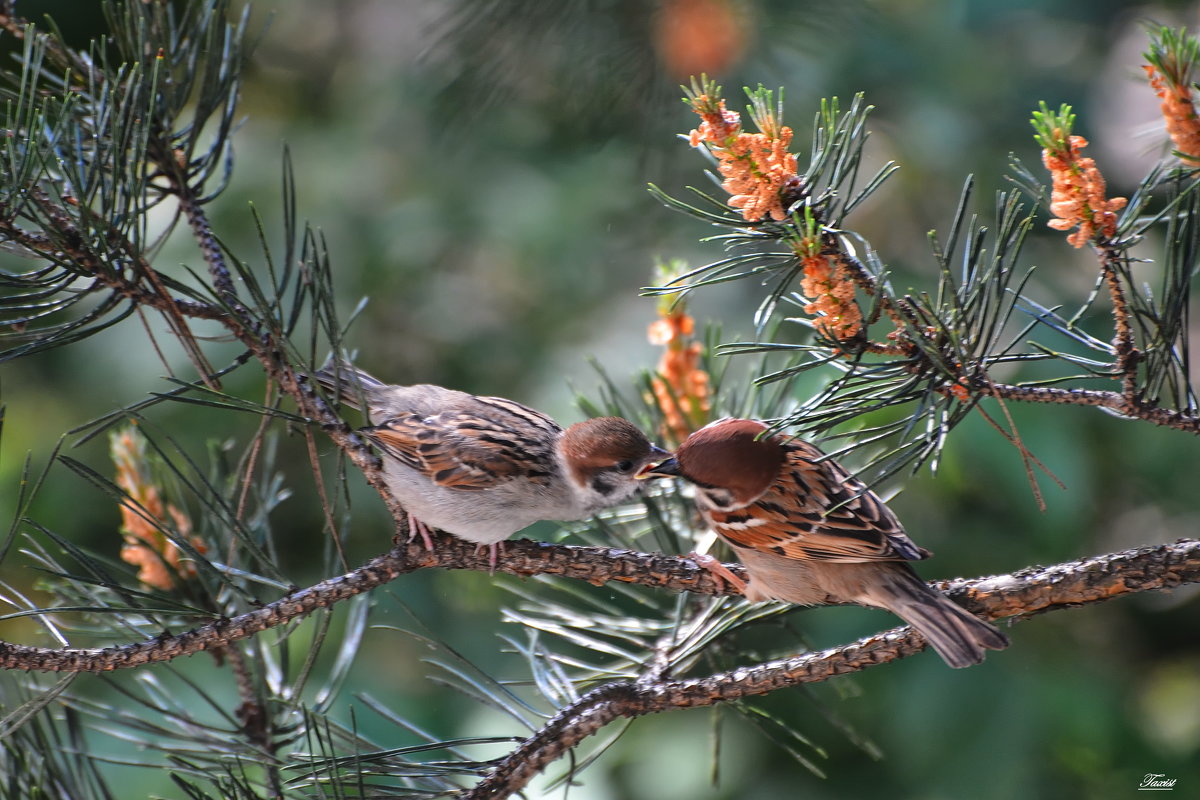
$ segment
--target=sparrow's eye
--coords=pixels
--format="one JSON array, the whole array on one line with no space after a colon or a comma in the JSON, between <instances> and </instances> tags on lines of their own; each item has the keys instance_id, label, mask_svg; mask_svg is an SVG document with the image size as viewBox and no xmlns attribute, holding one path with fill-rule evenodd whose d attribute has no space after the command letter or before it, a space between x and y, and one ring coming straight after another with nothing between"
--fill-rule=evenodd
<instances>
[{"instance_id":1,"label":"sparrow's eye","mask_svg":"<svg viewBox=\"0 0 1200 800\"><path fill-rule=\"evenodd\" d=\"M633 461L629 460L623 460L616 463L615 466L616 470L622 473L627 473L632 471L635 465Z\"/></svg>"}]
</instances>

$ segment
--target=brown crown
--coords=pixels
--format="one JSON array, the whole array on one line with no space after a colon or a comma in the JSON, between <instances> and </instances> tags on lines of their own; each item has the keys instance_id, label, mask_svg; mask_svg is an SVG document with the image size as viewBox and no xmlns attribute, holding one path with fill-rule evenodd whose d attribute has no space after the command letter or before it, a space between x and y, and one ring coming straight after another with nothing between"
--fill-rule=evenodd
<instances>
[{"instance_id":1,"label":"brown crown","mask_svg":"<svg viewBox=\"0 0 1200 800\"><path fill-rule=\"evenodd\" d=\"M571 426L563 433L561 445L563 453L577 465L585 467L611 466L625 459L639 465L651 455L651 444L645 435L629 421L616 417L604 417L586 420Z\"/></svg>"},{"instance_id":2,"label":"brown crown","mask_svg":"<svg viewBox=\"0 0 1200 800\"><path fill-rule=\"evenodd\" d=\"M777 477L785 459L784 447L776 436L761 436L768 429L761 422L744 419L728 419L711 424L691 435L675 452L682 477L700 485L730 490L738 501L748 502L762 494Z\"/></svg>"}]
</instances>

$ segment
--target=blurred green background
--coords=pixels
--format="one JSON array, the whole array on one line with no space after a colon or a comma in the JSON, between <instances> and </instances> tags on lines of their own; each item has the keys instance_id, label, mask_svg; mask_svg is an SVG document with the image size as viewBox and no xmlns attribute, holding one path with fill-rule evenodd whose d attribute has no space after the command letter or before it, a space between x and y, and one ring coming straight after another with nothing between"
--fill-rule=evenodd
<instances>
[{"instance_id":1,"label":"blurred green background","mask_svg":"<svg viewBox=\"0 0 1200 800\"><path fill-rule=\"evenodd\" d=\"M703 183L704 161L676 137L696 124L677 87L694 70L716 75L738 108L741 85L783 86L799 153L804 153L820 98L863 91L876 108L868 154L876 164L894 158L902 169L851 221L896 272L897 286L933 286L926 232L949 224L966 174L978 177L977 210L989 214L1010 153L1037 167L1028 116L1040 100L1071 103L1114 194L1127 194L1163 150L1156 101L1139 72L1143 20L1196 25L1195 4L1080 2L692 0L486 1L295 0L254 10L266 29L247 74L233 183L211 210L218 234L247 259L258 253L248 203L277 223L282 146L294 157L301 212L328 241L344 314L364 295L370 301L347 337L362 367L394 382L429 382L526 401L567 422L577 419L572 387L595 394L594 356L619 383L654 363L659 353L644 340L655 300L638 296L657 257L682 257L697 266L721 255L698 240L712 230L661 207L644 189L651 181L674 193ZM769 703L805 731L824 756L808 754L827 777L813 776L754 728L727 714L715 757L709 711L640 719L569 795L576 800L893 796L898 798L1129 797L1147 772L1178 779L1177 796L1193 796L1200 781L1200 615L1194 588L1042 616L1012 628L1013 646L974 669L950 672L931 654L804 691L782 692ZM1049 508L1038 511L1016 452L978 418L955 431L938 474L910 480L893 505L915 539L937 553L926 578L1001 572L1197 534L1196 442L1184 434L1117 420L1092 409L1012 407L1025 442L1068 487L1064 492L1043 480ZM3 366L4 436L0 450L0 510L10 517L25 453L43 465L63 431L167 386L140 324L132 321L79 345ZM427 681L418 646L396 633L371 632L344 696L364 690L443 735L512 733L512 729ZM378 591L375 623L400 624L395 597L464 654L494 661L500 605L511 597L483 574L418 574ZM71 540L116 555L118 514L103 495L56 467L33 516ZM300 436L282 443L294 494L281 508L274 527L296 540L289 567L298 586L321 579L307 554L321 548L320 518ZM1025 257L1039 268L1033 294L1048 305L1079 302L1092 287L1095 264L1053 232L1038 230ZM166 404L153 417L202 456L205 441L249 436L257 420ZM721 322L728 341L748 335L760 288L744 281L701 292L691 302L697 320ZM814 644L826 647L895 623L884 614L826 608L798 616ZM350 557L358 561L384 549L389 534L381 507L360 491ZM20 4L30 19L47 9L78 40L102 25L94 5L61 0ZM170 790L158 772L112 767L132 797ZM107 442L96 440L71 454L108 474ZM251 399L262 396L260 376L247 368L230 385ZM32 575L11 555L4 577L27 589ZM198 261L181 246L163 252L163 263ZM30 628L0 625L2 637L30 641ZM876 748L856 745L838 726L849 725Z\"/></svg>"}]
</instances>

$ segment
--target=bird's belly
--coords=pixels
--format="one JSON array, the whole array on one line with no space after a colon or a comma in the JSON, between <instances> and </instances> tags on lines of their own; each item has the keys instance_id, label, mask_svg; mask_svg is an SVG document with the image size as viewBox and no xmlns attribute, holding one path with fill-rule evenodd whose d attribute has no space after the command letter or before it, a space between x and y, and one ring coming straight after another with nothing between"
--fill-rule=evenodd
<instances>
[{"instance_id":1,"label":"bird's belly","mask_svg":"<svg viewBox=\"0 0 1200 800\"><path fill-rule=\"evenodd\" d=\"M475 490L454 489L433 484L426 479L393 473L386 475L389 489L408 512L430 527L440 529L472 542L490 544L504 540L516 532L542 519L572 519L569 508L552 495L530 493L524 490L503 485L487 489Z\"/></svg>"},{"instance_id":2,"label":"bird's belly","mask_svg":"<svg viewBox=\"0 0 1200 800\"><path fill-rule=\"evenodd\" d=\"M835 593L830 591L826 584L827 573L804 560L794 559L750 549L734 547L739 559L746 568L750 578L745 595L752 603L773 600L805 605L823 604L836 602Z\"/></svg>"}]
</instances>

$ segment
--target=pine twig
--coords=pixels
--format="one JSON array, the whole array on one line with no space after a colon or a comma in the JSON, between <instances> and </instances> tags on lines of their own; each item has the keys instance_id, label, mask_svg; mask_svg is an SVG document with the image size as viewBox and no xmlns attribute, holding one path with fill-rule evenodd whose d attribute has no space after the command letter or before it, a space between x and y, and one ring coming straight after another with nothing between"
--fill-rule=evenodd
<instances>
[{"instance_id":1,"label":"pine twig","mask_svg":"<svg viewBox=\"0 0 1200 800\"><path fill-rule=\"evenodd\" d=\"M1113 348L1116 359L1115 367L1122 381L1122 394L1130 406L1138 406L1137 370L1140 354L1137 348L1130 320L1130 312L1117 268L1117 262L1122 256L1120 251L1111 246L1099 247L1101 272L1111 298L1114 323L1114 334Z\"/></svg>"},{"instance_id":2,"label":"pine twig","mask_svg":"<svg viewBox=\"0 0 1200 800\"><path fill-rule=\"evenodd\" d=\"M974 388L977 394L1022 402L1050 403L1100 407L1127 417L1139 419L1157 425L1195 434L1200 434L1200 416L1145 403L1119 392L1073 388L1062 388L1038 386L1023 386L1007 384L982 384Z\"/></svg>"}]
</instances>

